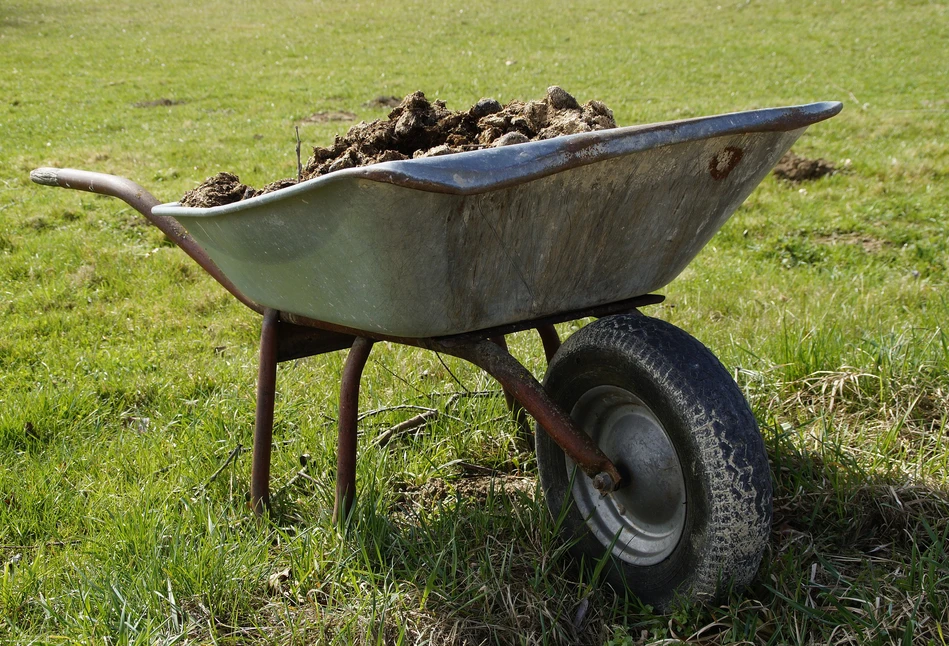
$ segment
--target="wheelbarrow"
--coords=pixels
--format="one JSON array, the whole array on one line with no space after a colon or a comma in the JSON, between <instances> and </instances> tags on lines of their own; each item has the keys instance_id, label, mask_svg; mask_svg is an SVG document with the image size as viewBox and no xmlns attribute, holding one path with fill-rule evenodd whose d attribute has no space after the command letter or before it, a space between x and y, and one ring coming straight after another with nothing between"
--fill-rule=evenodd
<instances>
[{"instance_id":1,"label":"wheelbarrow","mask_svg":"<svg viewBox=\"0 0 949 646\"><path fill-rule=\"evenodd\" d=\"M411 345L466 359L499 381L512 408L522 407L537 421L535 439L540 480L545 499L573 553L586 563L604 563L608 581L662 610L678 595L711 601L754 578L769 537L772 497L768 459L755 419L731 375L701 343L674 326L637 311L664 298L654 293L678 275L808 127L840 112L841 103L826 102L592 132L498 148L342 170L252 199L208 209L162 203L128 179L80 170L41 168L30 173L34 182L119 197L144 215L245 305L262 315L250 501L257 514L268 506L276 368L279 362L350 348L342 371L334 518L345 519L354 502L359 382L372 345L381 341ZM506 349L505 334L537 329L549 364L543 386ZM561 343L553 324L587 317L599 318Z\"/></svg>"}]
</instances>

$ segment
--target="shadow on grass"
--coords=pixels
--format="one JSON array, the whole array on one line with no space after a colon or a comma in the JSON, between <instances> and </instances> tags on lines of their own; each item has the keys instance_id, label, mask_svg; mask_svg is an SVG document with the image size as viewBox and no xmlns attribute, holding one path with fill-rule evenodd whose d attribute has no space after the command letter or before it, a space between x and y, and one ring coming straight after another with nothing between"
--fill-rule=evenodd
<instances>
[{"instance_id":1,"label":"shadow on grass","mask_svg":"<svg viewBox=\"0 0 949 646\"><path fill-rule=\"evenodd\" d=\"M819 640L851 638L861 642L941 643L940 625L949 621L949 494L937 485L915 482L903 474L869 473L853 458L852 447L825 446L820 453L802 450L778 433L768 441L775 489L772 540L755 584L745 595L758 599L800 626L793 632L786 626L776 634L780 640Z\"/></svg>"},{"instance_id":2,"label":"shadow on grass","mask_svg":"<svg viewBox=\"0 0 949 646\"><path fill-rule=\"evenodd\" d=\"M867 473L843 447L831 447L822 454L798 449L780 435L768 446L775 487L774 516L774 544L781 545L784 537L807 533L820 548L877 553L883 551L901 551L928 546L931 532L949 527L949 492L926 483L915 483L906 475Z\"/></svg>"},{"instance_id":3,"label":"shadow on grass","mask_svg":"<svg viewBox=\"0 0 949 646\"><path fill-rule=\"evenodd\" d=\"M501 643L602 644L614 634L607 617L643 617L645 624L660 624L666 619L650 619L636 599L624 599L590 581L587 574L556 539L553 522L536 493L535 476L506 473L469 474L460 477L432 478L420 486L394 486L383 489L364 486L344 536L346 547L339 553L346 562L333 564L334 579L359 576L359 594L330 595L321 600L325 608L335 607L335 612L322 615L329 628L323 635L339 642L423 643ZM284 519L305 527L307 512L286 505ZM316 586L315 579L303 587Z\"/></svg>"},{"instance_id":4,"label":"shadow on grass","mask_svg":"<svg viewBox=\"0 0 949 646\"><path fill-rule=\"evenodd\" d=\"M590 569L581 567L558 541L554 525L536 489L536 476L504 473L431 480L416 488L363 483L338 562L328 566L337 591L326 593L325 580L301 581L303 588L322 589L321 635L339 641L461 643L637 644L669 639L692 643L823 643L849 639L865 642L939 639L938 627L949 619L949 502L945 491L899 478L863 472L844 450L807 453L780 436L768 439L775 486L775 511L771 543L755 583L719 607L685 605L670 616L656 616L636 601L590 579ZM277 521L292 524L302 531L315 520L287 501L277 508ZM318 497L327 500L327 491L311 482L302 484Z\"/></svg>"}]
</instances>

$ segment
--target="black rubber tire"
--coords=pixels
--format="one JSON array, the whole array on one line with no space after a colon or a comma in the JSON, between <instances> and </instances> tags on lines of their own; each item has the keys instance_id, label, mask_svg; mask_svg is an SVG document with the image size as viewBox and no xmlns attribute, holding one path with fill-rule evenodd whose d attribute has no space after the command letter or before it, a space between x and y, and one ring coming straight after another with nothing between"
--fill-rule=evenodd
<instances>
[{"instance_id":1,"label":"black rubber tire","mask_svg":"<svg viewBox=\"0 0 949 646\"><path fill-rule=\"evenodd\" d=\"M551 396L569 414L588 390L603 385L621 388L634 394L649 409L661 425L678 458L685 487L686 512L678 544L658 563L642 565L623 560L611 552L604 571L608 582L618 590L624 587L658 611L668 611L677 598L716 603L733 587L744 587L754 578L767 544L772 516L772 490L766 450L753 415L736 383L714 355L697 340L671 324L636 313L600 319L569 337L550 364L544 384ZM591 567L602 561L610 547L592 533L575 505L570 478L587 478L579 469L569 472L563 450L538 425L535 437L540 478L549 510L555 519L562 517L561 532L575 556ZM622 471L621 456L607 455Z\"/></svg>"}]
</instances>

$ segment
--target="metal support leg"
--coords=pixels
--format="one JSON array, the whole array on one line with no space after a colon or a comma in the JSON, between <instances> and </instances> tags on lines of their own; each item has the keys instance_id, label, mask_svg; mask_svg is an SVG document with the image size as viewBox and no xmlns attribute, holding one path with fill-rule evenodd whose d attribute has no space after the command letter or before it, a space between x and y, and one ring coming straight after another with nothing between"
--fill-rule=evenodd
<instances>
[{"instance_id":1,"label":"metal support leg","mask_svg":"<svg viewBox=\"0 0 949 646\"><path fill-rule=\"evenodd\" d=\"M561 344L559 336L555 328L552 324L538 326L536 329L542 341L546 357L548 364L552 361L553 357L559 349Z\"/></svg>"},{"instance_id":2,"label":"metal support leg","mask_svg":"<svg viewBox=\"0 0 949 646\"><path fill-rule=\"evenodd\" d=\"M516 424L524 431L530 435L530 430L524 409L507 388L503 388L504 396L509 410ZM508 348L505 336L500 336L490 337L490 341L494 343L507 352Z\"/></svg>"},{"instance_id":3,"label":"metal support leg","mask_svg":"<svg viewBox=\"0 0 949 646\"><path fill-rule=\"evenodd\" d=\"M342 373L339 409L336 495L333 516L334 523L343 522L352 508L355 498L355 472L356 468L358 403L360 379L374 341L358 336L353 343L346 360Z\"/></svg>"},{"instance_id":4,"label":"metal support leg","mask_svg":"<svg viewBox=\"0 0 949 646\"><path fill-rule=\"evenodd\" d=\"M468 343L451 343L428 341L424 347L464 359L483 369L510 391L548 434L594 481L594 487L603 492L612 491L622 484L622 479L615 466L590 437L572 421L568 414L553 401L532 374L507 352L494 343L487 340Z\"/></svg>"},{"instance_id":5,"label":"metal support leg","mask_svg":"<svg viewBox=\"0 0 949 646\"><path fill-rule=\"evenodd\" d=\"M278 334L278 311L267 308L264 313L261 335L257 387L255 428L253 446L250 507L258 517L269 503L269 487L276 374Z\"/></svg>"}]
</instances>

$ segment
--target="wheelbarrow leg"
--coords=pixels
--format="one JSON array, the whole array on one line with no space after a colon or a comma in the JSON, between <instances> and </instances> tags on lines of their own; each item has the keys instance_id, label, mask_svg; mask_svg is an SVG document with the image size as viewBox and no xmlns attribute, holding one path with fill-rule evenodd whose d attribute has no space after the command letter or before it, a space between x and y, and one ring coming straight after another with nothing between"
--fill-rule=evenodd
<instances>
[{"instance_id":1,"label":"wheelbarrow leg","mask_svg":"<svg viewBox=\"0 0 949 646\"><path fill-rule=\"evenodd\" d=\"M426 341L423 347L464 359L483 369L506 388L546 431L549 436L564 450L593 481L593 486L602 493L608 493L625 484L616 467L590 437L574 423L566 412L559 408L529 371L500 346L487 340L461 343L454 343L431 339Z\"/></svg>"},{"instance_id":2,"label":"wheelbarrow leg","mask_svg":"<svg viewBox=\"0 0 949 646\"><path fill-rule=\"evenodd\" d=\"M261 334L257 388L255 428L253 446L250 507L258 517L269 504L269 487L277 359L278 325L278 311L268 308L264 312Z\"/></svg>"},{"instance_id":3,"label":"wheelbarrow leg","mask_svg":"<svg viewBox=\"0 0 949 646\"><path fill-rule=\"evenodd\" d=\"M530 447L534 447L534 434L528 419L526 410L517 400L508 388L504 388L504 396L515 423L520 431L521 439ZM536 329L543 343L546 358L548 365L560 346L560 339L555 327L551 324L538 326ZM501 335L488 338L489 340L507 352L508 348L505 337Z\"/></svg>"},{"instance_id":4,"label":"wheelbarrow leg","mask_svg":"<svg viewBox=\"0 0 949 646\"><path fill-rule=\"evenodd\" d=\"M508 408L515 422L527 439L531 434L525 410L506 387L503 391ZM488 339L506 351L508 351L505 335L491 337Z\"/></svg>"},{"instance_id":5,"label":"wheelbarrow leg","mask_svg":"<svg viewBox=\"0 0 949 646\"><path fill-rule=\"evenodd\" d=\"M561 342L558 334L553 324L538 326L536 329L541 339L545 352L546 359L548 364L552 361L553 357L559 349Z\"/></svg>"},{"instance_id":6,"label":"wheelbarrow leg","mask_svg":"<svg viewBox=\"0 0 949 646\"><path fill-rule=\"evenodd\" d=\"M353 505L355 497L355 479L357 444L357 423L359 388L361 376L373 344L371 340L357 336L350 350L343 369L339 405L336 495L333 516L334 523L344 522Z\"/></svg>"}]
</instances>

